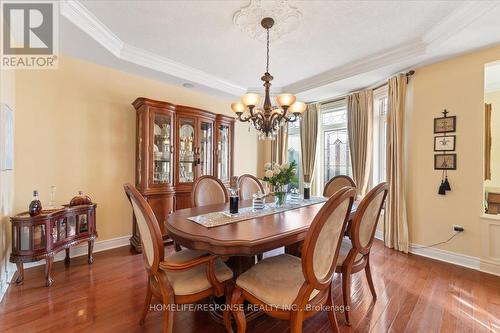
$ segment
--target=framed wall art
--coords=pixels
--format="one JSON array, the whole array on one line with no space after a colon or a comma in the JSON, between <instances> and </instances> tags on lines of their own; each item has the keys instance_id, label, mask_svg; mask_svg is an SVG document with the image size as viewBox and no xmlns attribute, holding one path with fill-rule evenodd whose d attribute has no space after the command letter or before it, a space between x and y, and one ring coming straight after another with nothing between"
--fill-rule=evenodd
<instances>
[{"instance_id":1,"label":"framed wall art","mask_svg":"<svg viewBox=\"0 0 500 333\"><path fill-rule=\"evenodd\" d=\"M437 170L456 170L457 168L457 154L453 153L454 154L435 154L434 157L434 169Z\"/></svg>"},{"instance_id":2,"label":"framed wall art","mask_svg":"<svg viewBox=\"0 0 500 333\"><path fill-rule=\"evenodd\" d=\"M435 118L434 121L434 133L441 133L456 132L456 116L444 116L446 117Z\"/></svg>"},{"instance_id":3,"label":"framed wall art","mask_svg":"<svg viewBox=\"0 0 500 333\"><path fill-rule=\"evenodd\" d=\"M456 136L454 135L448 135L444 136L440 136L434 137L434 151L454 151L456 147Z\"/></svg>"}]
</instances>

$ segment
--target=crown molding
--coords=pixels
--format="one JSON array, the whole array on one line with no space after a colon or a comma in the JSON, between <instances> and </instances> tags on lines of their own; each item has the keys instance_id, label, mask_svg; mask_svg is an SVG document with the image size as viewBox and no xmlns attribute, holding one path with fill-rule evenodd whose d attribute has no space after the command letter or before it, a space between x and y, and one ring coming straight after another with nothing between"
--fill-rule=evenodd
<instances>
[{"instance_id":1,"label":"crown molding","mask_svg":"<svg viewBox=\"0 0 500 333\"><path fill-rule=\"evenodd\" d=\"M205 72L183 64L133 46L124 43L121 53L120 59L170 75L190 81L234 95L238 96L245 93L246 89L235 84Z\"/></svg>"},{"instance_id":2,"label":"crown molding","mask_svg":"<svg viewBox=\"0 0 500 333\"><path fill-rule=\"evenodd\" d=\"M105 25L90 11L77 0L66 0L61 3L61 14L119 59L144 67L218 90L229 94L238 96L245 93L246 89L238 85L205 72L139 48L126 44Z\"/></svg>"},{"instance_id":3,"label":"crown molding","mask_svg":"<svg viewBox=\"0 0 500 333\"><path fill-rule=\"evenodd\" d=\"M421 39L417 39L408 43L372 55L334 68L319 74L291 84L283 87L283 91L285 91L297 94L335 82L368 72L382 68L386 66L407 60L420 55L424 54L426 50L426 46Z\"/></svg>"},{"instance_id":4,"label":"crown molding","mask_svg":"<svg viewBox=\"0 0 500 333\"><path fill-rule=\"evenodd\" d=\"M430 47L439 45L487 13L500 4L500 2L494 1L466 1L427 32L422 37L423 41Z\"/></svg>"},{"instance_id":5,"label":"crown molding","mask_svg":"<svg viewBox=\"0 0 500 333\"><path fill-rule=\"evenodd\" d=\"M74 0L65 0L60 2L60 8L61 14L96 41L115 56L119 58L122 49L124 45L123 41L117 36L106 26L90 11L78 1Z\"/></svg>"}]
</instances>

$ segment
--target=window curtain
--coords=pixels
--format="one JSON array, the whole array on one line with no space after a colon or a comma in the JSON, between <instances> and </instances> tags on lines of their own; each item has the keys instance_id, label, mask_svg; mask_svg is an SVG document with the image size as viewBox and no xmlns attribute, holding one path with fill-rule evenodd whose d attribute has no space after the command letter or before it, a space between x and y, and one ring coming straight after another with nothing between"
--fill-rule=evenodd
<instances>
[{"instance_id":1,"label":"window curtain","mask_svg":"<svg viewBox=\"0 0 500 333\"><path fill-rule=\"evenodd\" d=\"M403 73L389 79L388 86L387 158L386 167L387 176L386 178L389 184L389 191L386 204L384 230L384 241L386 246L404 252L408 254L409 246L407 216L405 195L406 191L405 186L405 164L404 137L404 115L405 111L406 77Z\"/></svg>"},{"instance_id":2,"label":"window curtain","mask_svg":"<svg viewBox=\"0 0 500 333\"><path fill-rule=\"evenodd\" d=\"M319 104L308 104L306 112L304 112L300 121L300 131L301 153L301 160L304 182L312 182L316 158L316 151L318 132Z\"/></svg>"},{"instance_id":3,"label":"window curtain","mask_svg":"<svg viewBox=\"0 0 500 333\"><path fill-rule=\"evenodd\" d=\"M358 197L362 197L366 194L368 183L372 150L373 106L373 92L370 88L362 91L351 94L347 96L347 122L348 136L351 159L353 178L356 184L358 193Z\"/></svg>"},{"instance_id":4,"label":"window curtain","mask_svg":"<svg viewBox=\"0 0 500 333\"><path fill-rule=\"evenodd\" d=\"M284 163L288 161L288 129L286 124L281 126L277 132L276 138L272 141L271 150L271 155L272 161L280 164Z\"/></svg>"},{"instance_id":5,"label":"window curtain","mask_svg":"<svg viewBox=\"0 0 500 333\"><path fill-rule=\"evenodd\" d=\"M491 180L491 149L492 143L491 126L491 122L492 104L485 104L485 147L484 158L485 162L484 179L487 180Z\"/></svg>"}]
</instances>

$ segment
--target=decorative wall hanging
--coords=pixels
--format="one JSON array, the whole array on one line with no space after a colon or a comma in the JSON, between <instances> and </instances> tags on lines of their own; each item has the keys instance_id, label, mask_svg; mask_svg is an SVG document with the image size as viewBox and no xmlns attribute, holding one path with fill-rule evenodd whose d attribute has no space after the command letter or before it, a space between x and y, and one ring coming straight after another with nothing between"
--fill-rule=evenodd
<instances>
[{"instance_id":1,"label":"decorative wall hanging","mask_svg":"<svg viewBox=\"0 0 500 333\"><path fill-rule=\"evenodd\" d=\"M444 133L455 132L456 130L456 116L446 116L449 112L445 109L443 112L444 117L436 118L434 120L434 133Z\"/></svg>"},{"instance_id":2,"label":"decorative wall hanging","mask_svg":"<svg viewBox=\"0 0 500 333\"><path fill-rule=\"evenodd\" d=\"M446 136L436 136L434 139L434 151L454 151L455 149L456 136L454 135L449 135L451 136L444 135Z\"/></svg>"},{"instance_id":3,"label":"decorative wall hanging","mask_svg":"<svg viewBox=\"0 0 500 333\"><path fill-rule=\"evenodd\" d=\"M457 155L455 153L451 154L436 154L434 157L434 168L437 170L456 170L456 159Z\"/></svg>"},{"instance_id":4,"label":"decorative wall hanging","mask_svg":"<svg viewBox=\"0 0 500 333\"><path fill-rule=\"evenodd\" d=\"M446 195L446 191L451 191L451 186L447 174L448 170L457 170L457 153L447 153L456 150L456 135L447 135L448 133L456 131L456 116L448 116L448 112L446 109L442 112L444 117L434 118L434 133L441 133L444 135L436 136L434 138L434 152L442 152L442 154L434 154L434 170L442 170L442 174L441 183L438 190L438 195Z\"/></svg>"}]
</instances>

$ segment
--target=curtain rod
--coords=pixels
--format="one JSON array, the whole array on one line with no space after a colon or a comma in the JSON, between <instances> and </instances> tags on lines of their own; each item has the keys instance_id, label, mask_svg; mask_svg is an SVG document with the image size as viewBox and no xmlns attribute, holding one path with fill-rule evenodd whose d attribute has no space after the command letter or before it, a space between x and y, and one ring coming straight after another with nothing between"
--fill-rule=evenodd
<instances>
[{"instance_id":1,"label":"curtain rod","mask_svg":"<svg viewBox=\"0 0 500 333\"><path fill-rule=\"evenodd\" d=\"M329 103L337 102L342 100L345 99L348 94L352 93L351 91L350 93L337 97L320 100L312 103L326 104ZM363 89L369 89L376 90L388 85L388 81L385 81L381 83L375 84ZM406 78L406 82L408 85L410 77L415 74L415 70L411 70L405 73Z\"/></svg>"}]
</instances>

